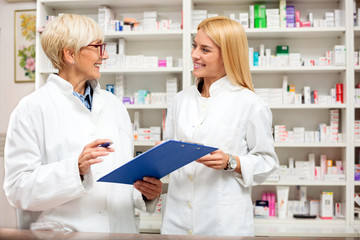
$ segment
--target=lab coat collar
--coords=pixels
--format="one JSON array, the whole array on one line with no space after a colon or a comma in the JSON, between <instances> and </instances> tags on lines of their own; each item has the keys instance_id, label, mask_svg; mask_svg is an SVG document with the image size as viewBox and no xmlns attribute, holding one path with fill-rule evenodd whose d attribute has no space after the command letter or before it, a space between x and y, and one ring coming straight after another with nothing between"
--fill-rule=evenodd
<instances>
[{"instance_id":1,"label":"lab coat collar","mask_svg":"<svg viewBox=\"0 0 360 240\"><path fill-rule=\"evenodd\" d=\"M217 80L210 86L210 91L209 89L210 94L210 98L213 97L215 97L221 93L227 90L227 91L231 91L237 89L242 89L243 87L233 85L229 78L225 75L225 76ZM196 83L196 90L199 83L199 80L197 80ZM197 91L200 96L201 96L201 93Z\"/></svg>"},{"instance_id":2,"label":"lab coat collar","mask_svg":"<svg viewBox=\"0 0 360 240\"><path fill-rule=\"evenodd\" d=\"M47 82L50 83L54 84L58 87L65 93L68 94L73 95L73 88L72 84L67 81L56 74L50 74L48 79ZM96 80L89 80L88 82L93 90L94 92L94 93L99 91L100 85L98 81Z\"/></svg>"},{"instance_id":3,"label":"lab coat collar","mask_svg":"<svg viewBox=\"0 0 360 240\"><path fill-rule=\"evenodd\" d=\"M92 88L94 92L93 93L92 109L90 112L79 100L79 105L83 107L87 110L84 112L88 112L90 113L94 116L96 120L100 113L103 107L103 101L99 98L95 96L100 94L100 85L97 80L89 80L88 82ZM62 78L56 74L50 74L46 83L55 85L56 87L60 89L64 95L69 97L72 98L74 97L73 92L73 88L72 84Z\"/></svg>"}]
</instances>

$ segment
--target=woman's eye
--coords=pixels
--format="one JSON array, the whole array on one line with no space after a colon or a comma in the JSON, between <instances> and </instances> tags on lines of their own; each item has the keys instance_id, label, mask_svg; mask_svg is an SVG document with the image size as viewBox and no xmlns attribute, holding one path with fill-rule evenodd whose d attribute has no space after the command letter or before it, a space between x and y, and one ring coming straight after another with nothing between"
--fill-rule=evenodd
<instances>
[{"instance_id":1,"label":"woman's eye","mask_svg":"<svg viewBox=\"0 0 360 240\"><path fill-rule=\"evenodd\" d=\"M207 49L205 48L201 49L205 52L211 52Z\"/></svg>"},{"instance_id":2,"label":"woman's eye","mask_svg":"<svg viewBox=\"0 0 360 240\"><path fill-rule=\"evenodd\" d=\"M191 45L193 46L191 47L196 48L196 45L194 44Z\"/></svg>"}]
</instances>

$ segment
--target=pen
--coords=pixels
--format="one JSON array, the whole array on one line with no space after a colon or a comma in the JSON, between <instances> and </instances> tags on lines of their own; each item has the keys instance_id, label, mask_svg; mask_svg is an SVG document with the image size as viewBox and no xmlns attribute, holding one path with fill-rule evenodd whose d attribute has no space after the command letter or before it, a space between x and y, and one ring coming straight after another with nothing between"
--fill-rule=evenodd
<instances>
[{"instance_id":1,"label":"pen","mask_svg":"<svg viewBox=\"0 0 360 240\"><path fill-rule=\"evenodd\" d=\"M102 147L107 148L113 143L111 142L108 142L104 143L98 146L98 147Z\"/></svg>"}]
</instances>

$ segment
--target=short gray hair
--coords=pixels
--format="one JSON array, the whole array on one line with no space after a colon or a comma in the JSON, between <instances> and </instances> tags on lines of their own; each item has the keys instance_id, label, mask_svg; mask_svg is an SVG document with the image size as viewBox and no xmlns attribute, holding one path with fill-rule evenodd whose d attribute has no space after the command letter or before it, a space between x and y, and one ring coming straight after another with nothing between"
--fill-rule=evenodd
<instances>
[{"instance_id":1,"label":"short gray hair","mask_svg":"<svg viewBox=\"0 0 360 240\"><path fill-rule=\"evenodd\" d=\"M47 24L41 36L41 44L44 51L47 57L51 60L52 64L55 68L60 70L64 65L65 63L63 50L66 48L73 50L77 54L82 47L86 46L92 42L97 40L104 41L104 35L98 24L92 19L88 17L82 15L70 14L65 14L60 16L59 16Z\"/></svg>"}]
</instances>

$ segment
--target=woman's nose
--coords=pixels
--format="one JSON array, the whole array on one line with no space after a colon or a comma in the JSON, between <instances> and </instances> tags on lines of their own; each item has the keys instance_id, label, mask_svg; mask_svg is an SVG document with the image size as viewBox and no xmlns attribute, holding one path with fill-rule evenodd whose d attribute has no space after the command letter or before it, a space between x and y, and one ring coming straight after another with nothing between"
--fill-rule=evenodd
<instances>
[{"instance_id":1,"label":"woman's nose","mask_svg":"<svg viewBox=\"0 0 360 240\"><path fill-rule=\"evenodd\" d=\"M108 59L109 57L108 53L105 48L105 51L102 57L102 59Z\"/></svg>"},{"instance_id":2,"label":"woman's nose","mask_svg":"<svg viewBox=\"0 0 360 240\"><path fill-rule=\"evenodd\" d=\"M192 58L198 59L199 57L199 55L197 49L193 49L191 55Z\"/></svg>"}]
</instances>

